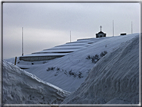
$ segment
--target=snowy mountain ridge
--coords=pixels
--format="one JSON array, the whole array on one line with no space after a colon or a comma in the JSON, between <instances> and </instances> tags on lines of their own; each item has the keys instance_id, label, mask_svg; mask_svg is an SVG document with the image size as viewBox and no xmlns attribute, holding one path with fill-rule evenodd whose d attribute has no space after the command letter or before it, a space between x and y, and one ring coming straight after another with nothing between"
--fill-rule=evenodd
<instances>
[{"instance_id":1,"label":"snowy mountain ridge","mask_svg":"<svg viewBox=\"0 0 142 107\"><path fill-rule=\"evenodd\" d=\"M88 56L95 57L93 56L98 55L100 60L101 59L104 57L100 57L100 54L105 51L106 51L108 55L110 53L114 50L118 48L121 44L125 44L125 42L128 42L138 34L128 34L130 35L111 37L101 38L97 38L89 39L88 41L84 39L76 41L76 43L78 42L82 42L87 41L87 43L92 40L92 41L96 41L86 47L82 47L81 49L68 54L63 57L55 59L48 61L40 61L42 62L36 61L32 62L24 61L19 61L21 62L16 65L22 68L29 68L25 70L33 74L34 74L38 77L44 81L48 82L65 90L72 92L76 90L80 85L82 83L83 83L87 76L90 71L95 64L96 63L92 63L92 59L87 59ZM77 78L79 77L79 73L80 74L82 78ZM31 64L34 63L33 65Z\"/></svg>"},{"instance_id":2,"label":"snowy mountain ridge","mask_svg":"<svg viewBox=\"0 0 142 107\"><path fill-rule=\"evenodd\" d=\"M24 83L23 87L30 87L30 89L34 89L36 91L31 90L32 96L27 91L17 87L17 89L21 90L24 94L24 100L22 99L20 103L50 103L61 104L59 103L66 104L139 104L139 33L135 34L131 34L123 36L110 37L102 38L84 39L76 41L75 43L79 42L83 43L84 42L90 43L90 40L96 41L98 42L93 42L89 45L66 55L60 58L50 60L46 61L47 60L41 61L23 61L18 59L17 67L14 70L12 66L8 68L13 71L18 70L21 72L20 68L24 68L27 72L32 73L30 74L26 73L26 76L33 74L38 77L32 77L32 79L25 81L27 77L19 77L15 79L15 73L9 74L11 75L13 74L12 78L5 76L5 84L9 84L4 86L5 93L5 97L6 101L13 101L11 100L14 97L8 96L8 93L14 93L18 97L22 98L22 94L13 92L14 88L11 88L12 92L7 90L9 86L12 87L12 84L18 83L17 81ZM38 101L31 97L36 94L33 93L40 93L36 97ZM46 96L46 102L42 99L44 95L48 95L48 99ZM16 82L10 82L13 77ZM41 80L50 83L46 85ZM31 84L26 85L28 82L29 80ZM9 62L5 64L9 66ZM9 72L9 69L4 70ZM51 84L55 85L53 88ZM9 61L13 61L10 58ZM29 98L26 100L25 102L25 98ZM51 93L54 95L52 97ZM40 78L40 82L38 78Z\"/></svg>"}]
</instances>

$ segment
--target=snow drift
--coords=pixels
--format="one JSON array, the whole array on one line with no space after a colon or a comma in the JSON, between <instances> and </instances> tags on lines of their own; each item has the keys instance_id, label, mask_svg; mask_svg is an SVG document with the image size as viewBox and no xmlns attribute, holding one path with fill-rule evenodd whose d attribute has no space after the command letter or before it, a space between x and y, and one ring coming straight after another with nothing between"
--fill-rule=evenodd
<instances>
[{"instance_id":1,"label":"snow drift","mask_svg":"<svg viewBox=\"0 0 142 107\"><path fill-rule=\"evenodd\" d=\"M12 64L5 61L3 61L3 104L58 104L62 102L65 97L70 93L68 92L63 90L53 85L46 82L44 82L32 74L27 72Z\"/></svg>"},{"instance_id":2,"label":"snow drift","mask_svg":"<svg viewBox=\"0 0 142 107\"><path fill-rule=\"evenodd\" d=\"M122 44L116 49L109 53L105 56L93 67L85 81L81 85L75 92L67 97L62 103L63 104L138 104L139 102L139 35L137 35L132 39Z\"/></svg>"}]
</instances>

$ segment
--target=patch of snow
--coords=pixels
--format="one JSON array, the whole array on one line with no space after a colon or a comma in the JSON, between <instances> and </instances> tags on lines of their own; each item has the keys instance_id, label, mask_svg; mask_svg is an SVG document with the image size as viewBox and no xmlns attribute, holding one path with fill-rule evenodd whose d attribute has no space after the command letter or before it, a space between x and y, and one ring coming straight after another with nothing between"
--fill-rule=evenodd
<instances>
[{"instance_id":1,"label":"patch of snow","mask_svg":"<svg viewBox=\"0 0 142 107\"><path fill-rule=\"evenodd\" d=\"M63 52L67 52L67 53L71 51L76 51L84 47L87 47L91 45L89 44L95 43L99 41L104 39L108 39L109 38L105 38L99 39L91 38L87 40L86 39L82 40L74 41L76 42L71 42L61 45L59 45L49 49L44 49L43 51L31 53L34 54L40 54L40 55L44 53L50 53L48 52L52 53L54 53L57 52L55 53L61 52L59 53Z\"/></svg>"},{"instance_id":2,"label":"patch of snow","mask_svg":"<svg viewBox=\"0 0 142 107\"><path fill-rule=\"evenodd\" d=\"M22 56L21 57L36 56L61 56L69 54L70 53L43 53L39 54L30 54Z\"/></svg>"},{"instance_id":3,"label":"patch of snow","mask_svg":"<svg viewBox=\"0 0 142 107\"><path fill-rule=\"evenodd\" d=\"M13 64L15 63L15 58L11 58L7 59L4 59L4 60Z\"/></svg>"},{"instance_id":4,"label":"patch of snow","mask_svg":"<svg viewBox=\"0 0 142 107\"><path fill-rule=\"evenodd\" d=\"M59 88L58 87L51 84L43 81L38 78L34 75L23 70L16 66L11 63L4 61L3 62L3 103L6 104L57 104L61 103L66 96L70 94L70 93Z\"/></svg>"},{"instance_id":5,"label":"patch of snow","mask_svg":"<svg viewBox=\"0 0 142 107\"><path fill-rule=\"evenodd\" d=\"M68 49L64 50L60 49L62 50L48 50L44 51L46 50L38 52L32 54L40 53L38 54L43 53L50 53L48 52L52 53L57 52L55 53L60 52L72 52L77 50L79 49Z\"/></svg>"}]
</instances>

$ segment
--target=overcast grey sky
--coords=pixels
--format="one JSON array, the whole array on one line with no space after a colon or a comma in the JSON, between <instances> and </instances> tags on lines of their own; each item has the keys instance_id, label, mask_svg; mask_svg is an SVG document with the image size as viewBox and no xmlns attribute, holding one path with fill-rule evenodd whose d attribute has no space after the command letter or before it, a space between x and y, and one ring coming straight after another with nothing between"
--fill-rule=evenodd
<instances>
[{"instance_id":1,"label":"overcast grey sky","mask_svg":"<svg viewBox=\"0 0 142 107\"><path fill-rule=\"evenodd\" d=\"M140 23L140 3L4 3L3 6L3 55L4 59L13 57L17 56L21 56L22 52L22 28L23 26L24 44L24 54L28 54L50 48L59 45L63 44L70 41L70 31L71 29L72 41L76 41L77 39L86 38L90 38L95 37L95 34L101 29L98 27L102 26L102 30L107 34L106 36L113 36L112 27L112 22L114 19L114 26L115 30L114 35L117 36L124 31L128 34L132 33L131 32L131 20L133 23L133 33L139 33L140 27L139 29Z\"/></svg>"}]
</instances>

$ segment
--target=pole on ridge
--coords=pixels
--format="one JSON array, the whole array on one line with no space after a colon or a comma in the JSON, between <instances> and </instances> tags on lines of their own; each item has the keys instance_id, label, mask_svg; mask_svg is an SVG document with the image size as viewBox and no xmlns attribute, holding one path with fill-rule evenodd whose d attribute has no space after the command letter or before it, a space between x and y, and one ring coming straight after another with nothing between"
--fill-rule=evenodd
<instances>
[{"instance_id":1,"label":"pole on ridge","mask_svg":"<svg viewBox=\"0 0 142 107\"><path fill-rule=\"evenodd\" d=\"M114 35L114 19L112 23L113 29L113 37Z\"/></svg>"},{"instance_id":2,"label":"pole on ridge","mask_svg":"<svg viewBox=\"0 0 142 107\"><path fill-rule=\"evenodd\" d=\"M24 55L23 50L23 26L22 29L22 57Z\"/></svg>"},{"instance_id":3,"label":"pole on ridge","mask_svg":"<svg viewBox=\"0 0 142 107\"><path fill-rule=\"evenodd\" d=\"M133 24L131 20L131 35L133 32Z\"/></svg>"},{"instance_id":4,"label":"pole on ridge","mask_svg":"<svg viewBox=\"0 0 142 107\"><path fill-rule=\"evenodd\" d=\"M71 41L71 30L70 32L70 43Z\"/></svg>"}]
</instances>

